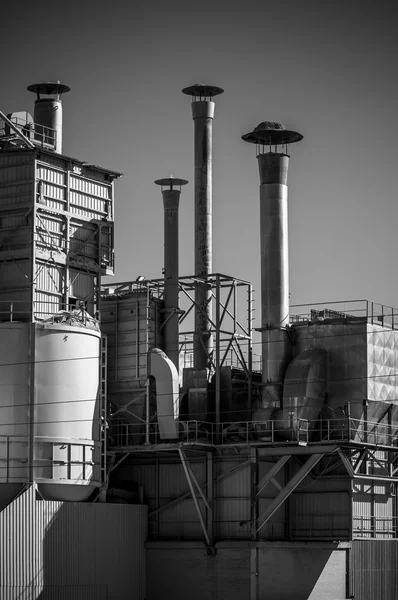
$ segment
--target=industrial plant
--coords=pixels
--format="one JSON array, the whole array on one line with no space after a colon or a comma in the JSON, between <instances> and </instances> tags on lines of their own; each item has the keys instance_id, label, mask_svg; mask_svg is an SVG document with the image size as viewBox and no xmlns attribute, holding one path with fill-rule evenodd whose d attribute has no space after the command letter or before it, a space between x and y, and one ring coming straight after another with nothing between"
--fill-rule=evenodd
<instances>
[{"instance_id":1,"label":"industrial plant","mask_svg":"<svg viewBox=\"0 0 398 600\"><path fill-rule=\"evenodd\" d=\"M153 194L159 194L159 217L164 223L164 261L159 266L160 277L102 284L102 276L114 275L114 186L121 174L63 154L63 97L70 88L56 81L29 85L36 98L33 112L0 113L0 491L0 598L7 600L211 600L396 600L398 592L397 474L398 470L398 310L367 300L289 306L288 173L291 147L298 153L303 135L274 121L262 121L249 133L236 132L237 142L253 144L258 163L261 295L261 322L254 323L252 283L212 269L212 152L216 97L225 91L216 86L199 84L182 89L181 108L191 99L194 147L193 174L179 173L191 180L194 190L194 262L191 275L179 274L179 202L189 180L154 172Z\"/></svg>"}]
</instances>

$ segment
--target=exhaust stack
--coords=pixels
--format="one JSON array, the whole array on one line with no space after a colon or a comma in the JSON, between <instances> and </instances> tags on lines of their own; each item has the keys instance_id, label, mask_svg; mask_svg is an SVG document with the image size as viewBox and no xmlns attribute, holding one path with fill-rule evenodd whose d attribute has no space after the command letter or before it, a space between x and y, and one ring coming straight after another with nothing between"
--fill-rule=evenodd
<instances>
[{"instance_id":1,"label":"exhaust stack","mask_svg":"<svg viewBox=\"0 0 398 600\"><path fill-rule=\"evenodd\" d=\"M288 221L288 206L287 201L288 193L287 180L289 161L288 146L303 139L302 135L296 132L286 130L280 123L264 122L257 126L253 132L243 135L242 140L256 145L260 179L260 229L261 251L261 305L262 358L263 408L271 408L280 407L282 398L282 385L284 372L288 358L288 342L285 330L289 323Z\"/></svg>"},{"instance_id":2,"label":"exhaust stack","mask_svg":"<svg viewBox=\"0 0 398 600\"><path fill-rule=\"evenodd\" d=\"M215 104L212 98L217 95L222 94L224 90L218 87L207 85L197 84L183 89L183 93L192 97L192 115L194 122L194 127L195 215L195 274L198 278L195 294L194 359L194 368L199 370L208 368L209 358L213 348L213 342L211 332L212 308L212 298L211 285L207 280L213 269L212 262L212 127L214 115Z\"/></svg>"},{"instance_id":3,"label":"exhaust stack","mask_svg":"<svg viewBox=\"0 0 398 600\"><path fill-rule=\"evenodd\" d=\"M45 82L29 85L26 90L36 93L37 97L34 109L35 138L42 145L48 144L54 147L57 153L62 153L62 103L61 98L62 94L71 91L69 87L58 82ZM46 95L43 99L42 95Z\"/></svg>"},{"instance_id":4,"label":"exhaust stack","mask_svg":"<svg viewBox=\"0 0 398 600\"><path fill-rule=\"evenodd\" d=\"M174 364L178 373L179 369L179 293L178 285L179 271L179 237L178 216L179 202L181 190L181 186L186 185L189 181L171 177L157 180L153 183L162 187L162 191L164 210L164 305L165 315L164 330L165 352L169 358Z\"/></svg>"}]
</instances>

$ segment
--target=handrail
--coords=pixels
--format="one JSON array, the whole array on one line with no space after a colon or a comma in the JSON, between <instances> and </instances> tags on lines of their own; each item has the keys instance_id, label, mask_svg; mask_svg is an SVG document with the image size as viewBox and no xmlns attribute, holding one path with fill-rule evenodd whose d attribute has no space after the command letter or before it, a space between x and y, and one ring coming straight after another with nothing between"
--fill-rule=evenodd
<instances>
[{"instance_id":1,"label":"handrail","mask_svg":"<svg viewBox=\"0 0 398 600\"><path fill-rule=\"evenodd\" d=\"M320 443L355 442L386 447L398 447L398 427L370 421L365 421L348 417L341 417L318 421L314 421L298 418L288 422L283 420L261 420L220 422L220 438L219 445L249 445L253 443L280 443L284 444L289 443L297 444ZM178 439L170 441L177 442L216 445L216 423L193 420L179 422L180 431ZM143 444L145 435L145 421L132 423L112 423L112 417L109 417L109 426L110 446L117 447ZM151 444L163 443L160 437L157 421L150 423L149 440Z\"/></svg>"},{"instance_id":2,"label":"handrail","mask_svg":"<svg viewBox=\"0 0 398 600\"><path fill-rule=\"evenodd\" d=\"M327 320L340 319L353 319L364 320L371 324L378 325L391 329L398 329L398 309L385 305L364 299L361 300L347 300L330 302L292 305L290 308L290 324L310 321L311 322L319 322Z\"/></svg>"}]
</instances>

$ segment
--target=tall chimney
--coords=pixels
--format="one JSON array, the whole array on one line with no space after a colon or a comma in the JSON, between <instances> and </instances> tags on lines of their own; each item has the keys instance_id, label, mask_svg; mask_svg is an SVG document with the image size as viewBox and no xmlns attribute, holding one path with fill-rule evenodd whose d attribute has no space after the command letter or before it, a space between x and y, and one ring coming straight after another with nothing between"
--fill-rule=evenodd
<instances>
[{"instance_id":1,"label":"tall chimney","mask_svg":"<svg viewBox=\"0 0 398 600\"><path fill-rule=\"evenodd\" d=\"M285 329L289 324L289 277L288 254L288 207L287 200L288 194L287 179L289 162L288 145L302 140L303 136L296 132L286 130L280 123L264 122L258 125L253 132L243 135L242 140L256 145L260 179L260 230L261 252L261 306L262 358L263 408L274 408L281 405L283 377L289 354L288 341Z\"/></svg>"},{"instance_id":2,"label":"tall chimney","mask_svg":"<svg viewBox=\"0 0 398 600\"><path fill-rule=\"evenodd\" d=\"M195 274L198 278L195 293L194 357L194 369L207 369L209 362L209 357L213 348L213 342L211 332L212 308L212 297L211 284L208 280L213 268L212 263L212 132L215 104L212 100L214 96L222 94L224 90L218 87L201 84L197 84L183 89L183 93L192 96L192 115L194 122L194 142L195 180L194 186L195 202Z\"/></svg>"},{"instance_id":3,"label":"tall chimney","mask_svg":"<svg viewBox=\"0 0 398 600\"><path fill-rule=\"evenodd\" d=\"M46 82L29 85L26 90L36 93L37 97L34 109L35 139L41 143L44 147L47 145L54 147L57 153L62 153L62 103L61 98L62 94L71 91L69 87L58 82ZM42 95L46 96L44 99Z\"/></svg>"},{"instance_id":4,"label":"tall chimney","mask_svg":"<svg viewBox=\"0 0 398 600\"><path fill-rule=\"evenodd\" d=\"M178 287L179 269L179 238L178 216L179 202L181 190L181 186L186 185L189 181L171 177L157 180L154 183L162 187L162 191L164 210L164 308L165 312L164 335L165 352L179 372L179 291Z\"/></svg>"}]
</instances>

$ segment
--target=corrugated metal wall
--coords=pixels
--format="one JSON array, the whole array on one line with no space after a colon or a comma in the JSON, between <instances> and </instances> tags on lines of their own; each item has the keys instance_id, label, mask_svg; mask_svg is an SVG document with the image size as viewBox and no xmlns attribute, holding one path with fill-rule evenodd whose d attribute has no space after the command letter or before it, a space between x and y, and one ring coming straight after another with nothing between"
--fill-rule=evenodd
<instances>
[{"instance_id":1,"label":"corrugated metal wall","mask_svg":"<svg viewBox=\"0 0 398 600\"><path fill-rule=\"evenodd\" d=\"M365 538L392 538L396 537L396 523L397 519L396 510L396 494L392 495L392 485L395 489L397 484L378 482L378 483L355 481L353 484L353 536Z\"/></svg>"},{"instance_id":2,"label":"corrugated metal wall","mask_svg":"<svg viewBox=\"0 0 398 600\"><path fill-rule=\"evenodd\" d=\"M136 505L46 502L36 500L32 487L0 513L0 597L7 599L46 599L57 600L106 598L110 600L145 600L145 552L144 545L147 527L147 506Z\"/></svg>"},{"instance_id":3,"label":"corrugated metal wall","mask_svg":"<svg viewBox=\"0 0 398 600\"><path fill-rule=\"evenodd\" d=\"M258 534L260 540L325 540L330 539L349 540L351 532L351 492L350 481L347 477L323 479L307 477L293 494L280 507ZM203 534L180 460L171 458L135 459L134 464L129 464L129 459L124 462L113 476L122 482L133 481L142 486L145 499L149 506L149 534L151 539L202 539ZM251 465L247 455L214 456L214 487L213 496L214 536L220 540L251 540ZM262 515L279 493L278 486L283 487L292 475L282 468L272 480L259 493L257 499L258 516ZM196 478L206 493L208 478L207 459L187 455ZM257 461L258 481L263 479L276 462L268 458L262 457ZM207 514L200 499L203 517ZM299 463L293 463L294 469L299 469Z\"/></svg>"},{"instance_id":4,"label":"corrugated metal wall","mask_svg":"<svg viewBox=\"0 0 398 600\"><path fill-rule=\"evenodd\" d=\"M398 540L355 540L352 542L351 565L350 574L351 592L354 596L356 600L397 600L398 596Z\"/></svg>"}]
</instances>

